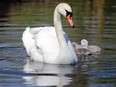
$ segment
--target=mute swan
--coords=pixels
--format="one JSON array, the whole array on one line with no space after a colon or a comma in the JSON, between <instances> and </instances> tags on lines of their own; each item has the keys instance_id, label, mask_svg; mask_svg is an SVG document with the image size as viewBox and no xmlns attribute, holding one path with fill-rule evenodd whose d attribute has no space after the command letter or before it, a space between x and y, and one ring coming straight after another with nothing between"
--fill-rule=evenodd
<instances>
[{"instance_id":1,"label":"mute swan","mask_svg":"<svg viewBox=\"0 0 116 87\"><path fill-rule=\"evenodd\" d=\"M88 45L88 41L86 39L82 39L80 45L75 43L74 41L72 44L75 50L75 53L79 55L89 55L96 54L100 53L101 49L101 48L96 45Z\"/></svg>"},{"instance_id":2,"label":"mute swan","mask_svg":"<svg viewBox=\"0 0 116 87\"><path fill-rule=\"evenodd\" d=\"M28 55L29 55L31 60L37 61L45 63L58 64L76 64L77 62L77 57L74 51L74 49L66 33L62 31L64 30L62 28L61 17L62 15L67 18L68 21L73 28L74 26L74 24L72 20L72 10L70 6L68 4L64 3L59 3L55 9L54 14L54 27L39 27L33 28L27 27L25 31L23 32L22 39L24 46L26 49Z\"/></svg>"}]
</instances>

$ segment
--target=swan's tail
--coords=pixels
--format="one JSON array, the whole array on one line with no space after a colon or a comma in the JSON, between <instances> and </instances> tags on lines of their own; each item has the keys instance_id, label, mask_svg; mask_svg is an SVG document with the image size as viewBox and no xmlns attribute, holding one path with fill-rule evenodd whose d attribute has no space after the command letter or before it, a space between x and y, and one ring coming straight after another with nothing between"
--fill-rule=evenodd
<instances>
[{"instance_id":1,"label":"swan's tail","mask_svg":"<svg viewBox=\"0 0 116 87\"><path fill-rule=\"evenodd\" d=\"M31 37L27 37L31 35L29 31L30 31L30 27L26 27L26 28L22 35L22 40L24 43L26 39L30 38Z\"/></svg>"},{"instance_id":2,"label":"swan's tail","mask_svg":"<svg viewBox=\"0 0 116 87\"><path fill-rule=\"evenodd\" d=\"M26 27L26 30L23 32L22 39L24 47L25 47L28 54L29 56L30 52L30 49L31 47L34 43L33 35L30 33L30 29L32 29L30 27Z\"/></svg>"},{"instance_id":3,"label":"swan's tail","mask_svg":"<svg viewBox=\"0 0 116 87\"><path fill-rule=\"evenodd\" d=\"M30 27L26 27L26 31L29 31L30 29Z\"/></svg>"}]
</instances>

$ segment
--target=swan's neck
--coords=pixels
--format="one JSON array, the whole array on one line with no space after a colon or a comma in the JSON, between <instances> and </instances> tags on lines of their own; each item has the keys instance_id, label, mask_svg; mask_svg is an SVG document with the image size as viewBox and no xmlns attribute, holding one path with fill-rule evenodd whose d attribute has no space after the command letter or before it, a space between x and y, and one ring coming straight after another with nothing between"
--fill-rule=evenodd
<instances>
[{"instance_id":1,"label":"swan's neck","mask_svg":"<svg viewBox=\"0 0 116 87\"><path fill-rule=\"evenodd\" d=\"M54 24L56 32L56 33L60 46L62 45L66 45L66 43L63 33L62 25L61 20L61 15L57 10L57 9L56 7L54 14Z\"/></svg>"}]
</instances>

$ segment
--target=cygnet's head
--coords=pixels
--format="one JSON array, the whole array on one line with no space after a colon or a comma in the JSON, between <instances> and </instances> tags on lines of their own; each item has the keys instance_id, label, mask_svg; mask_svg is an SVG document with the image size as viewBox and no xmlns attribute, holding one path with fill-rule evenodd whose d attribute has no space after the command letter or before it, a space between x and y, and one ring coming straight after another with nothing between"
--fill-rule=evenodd
<instances>
[{"instance_id":1,"label":"cygnet's head","mask_svg":"<svg viewBox=\"0 0 116 87\"><path fill-rule=\"evenodd\" d=\"M65 18L66 16L66 18L72 27L74 27L74 24L72 18L72 10L69 4L65 3L61 3L59 4L58 4L55 10L55 13L58 13L59 15L63 15ZM53 14L55 15L57 14Z\"/></svg>"},{"instance_id":2,"label":"cygnet's head","mask_svg":"<svg viewBox=\"0 0 116 87\"><path fill-rule=\"evenodd\" d=\"M81 41L81 45L83 48L87 48L88 46L88 41L86 39L82 39Z\"/></svg>"}]
</instances>

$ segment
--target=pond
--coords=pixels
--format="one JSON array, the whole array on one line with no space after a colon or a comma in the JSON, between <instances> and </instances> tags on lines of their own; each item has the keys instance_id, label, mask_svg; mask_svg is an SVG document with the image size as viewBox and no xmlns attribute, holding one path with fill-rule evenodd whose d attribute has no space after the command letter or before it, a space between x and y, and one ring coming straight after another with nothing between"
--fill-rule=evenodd
<instances>
[{"instance_id":1,"label":"pond","mask_svg":"<svg viewBox=\"0 0 116 87\"><path fill-rule=\"evenodd\" d=\"M59 0L5 0L1 0L0 3L0 86L3 87L43 87L41 86L48 87L99 87L115 87L116 85L116 4L115 0ZM27 60L29 57L26 52L25 48L23 46L21 38L22 38L22 34L26 27L28 26L32 27L43 26L53 26L53 15L54 9L58 3L62 3L60 2L65 2L71 5L71 6L73 10L73 19L75 24L75 28L71 29L70 25L68 23L65 19L66 18L62 18L62 23L64 31L67 33L70 38L72 42L78 42L82 39L84 38L88 40L90 44L99 45L102 49L101 53L98 55L94 55L85 57L80 60L77 65L58 65L46 64L35 62L31 62Z\"/></svg>"}]
</instances>

